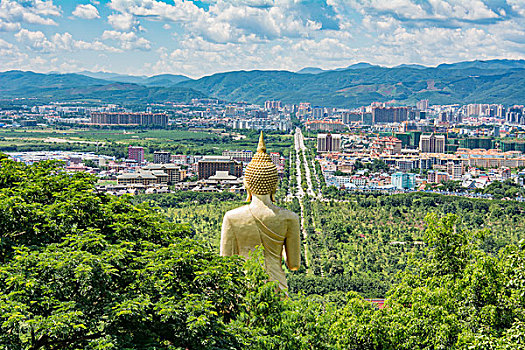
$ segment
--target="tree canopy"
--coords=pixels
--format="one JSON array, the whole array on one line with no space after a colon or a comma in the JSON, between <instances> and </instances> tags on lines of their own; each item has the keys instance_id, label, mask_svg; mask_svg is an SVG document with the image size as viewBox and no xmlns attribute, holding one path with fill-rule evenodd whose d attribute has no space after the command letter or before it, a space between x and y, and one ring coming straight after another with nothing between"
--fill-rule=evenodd
<instances>
[{"instance_id":1,"label":"tree canopy","mask_svg":"<svg viewBox=\"0 0 525 350\"><path fill-rule=\"evenodd\" d=\"M343 293L339 291L317 295L290 294L287 299L267 278L263 268L262 252L258 249L248 261L238 257L221 257L197 238L190 226L169 222L164 214L149 207L147 203L134 205L129 197L114 197L95 191L94 178L85 174L67 174L50 161L27 166L2 157L0 168L0 349L323 349L525 349L525 241L521 240L495 251L485 250L487 229L471 230L462 223L462 216L453 213L428 215L422 239L426 245L409 256L404 268L386 294L385 308L379 309L355 292ZM497 218L512 214L488 206L481 209ZM378 198L393 203L407 198L403 197ZM417 202L430 198L410 198L411 205ZM331 261L332 269L336 271L336 261Z\"/></svg>"}]
</instances>

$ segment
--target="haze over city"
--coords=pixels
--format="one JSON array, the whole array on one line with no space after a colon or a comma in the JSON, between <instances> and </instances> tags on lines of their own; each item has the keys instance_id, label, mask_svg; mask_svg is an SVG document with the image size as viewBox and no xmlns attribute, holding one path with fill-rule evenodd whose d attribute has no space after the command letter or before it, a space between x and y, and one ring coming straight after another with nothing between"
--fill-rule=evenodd
<instances>
[{"instance_id":1,"label":"haze over city","mask_svg":"<svg viewBox=\"0 0 525 350\"><path fill-rule=\"evenodd\" d=\"M518 0L427 0L423 1L405 0L390 1L356 0L297 1L287 0L199 1L122 0L100 1L34 0L27 1L0 0L0 65L3 71L15 69L43 72L59 72L100 71L139 75L152 75L164 73L181 74L194 78L219 72L235 70L298 70L305 67L332 69L363 62L387 66L406 64L434 65L469 60L502 58L525 59L525 2Z\"/></svg>"}]
</instances>

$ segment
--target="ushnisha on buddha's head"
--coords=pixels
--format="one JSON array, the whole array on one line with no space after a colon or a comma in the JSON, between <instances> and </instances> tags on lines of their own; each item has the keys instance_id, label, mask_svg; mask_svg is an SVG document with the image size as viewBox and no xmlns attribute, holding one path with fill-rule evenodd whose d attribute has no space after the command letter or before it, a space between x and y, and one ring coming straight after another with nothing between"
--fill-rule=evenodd
<instances>
[{"instance_id":1,"label":"ushnisha on buddha's head","mask_svg":"<svg viewBox=\"0 0 525 350\"><path fill-rule=\"evenodd\" d=\"M270 156L266 152L266 148L264 140L263 132L261 131L259 142L256 154L253 157L250 163L246 167L244 179L244 184L248 194L247 201L251 201L253 194L258 195L265 195L269 194L272 201L274 201L274 195L277 189L278 181L278 174L276 166L272 161Z\"/></svg>"}]
</instances>

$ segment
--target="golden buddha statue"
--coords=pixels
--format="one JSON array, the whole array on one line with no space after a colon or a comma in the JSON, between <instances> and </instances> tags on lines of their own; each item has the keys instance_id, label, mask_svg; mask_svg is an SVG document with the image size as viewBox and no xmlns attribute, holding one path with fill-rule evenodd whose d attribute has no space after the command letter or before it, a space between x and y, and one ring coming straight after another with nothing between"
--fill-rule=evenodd
<instances>
[{"instance_id":1,"label":"golden buddha statue","mask_svg":"<svg viewBox=\"0 0 525 350\"><path fill-rule=\"evenodd\" d=\"M261 132L257 151L246 168L244 182L250 204L229 211L225 214L222 227L220 253L223 256L240 255L247 258L252 251L258 246L264 247L265 268L269 276L270 281L278 281L280 289L287 289L286 277L282 267L283 247L285 251L286 263L290 270L297 270L300 266L301 255L300 250L300 226L299 217L293 212L278 207L273 202L278 183L278 176L277 169L271 158L266 152L263 133Z\"/></svg>"}]
</instances>

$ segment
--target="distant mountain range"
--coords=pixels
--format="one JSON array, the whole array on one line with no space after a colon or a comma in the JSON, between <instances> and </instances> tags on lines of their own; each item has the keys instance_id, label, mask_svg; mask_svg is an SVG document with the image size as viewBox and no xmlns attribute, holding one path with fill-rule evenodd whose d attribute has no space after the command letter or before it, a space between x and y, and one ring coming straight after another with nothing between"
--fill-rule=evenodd
<instances>
[{"instance_id":1,"label":"distant mountain range","mask_svg":"<svg viewBox=\"0 0 525 350\"><path fill-rule=\"evenodd\" d=\"M525 60L476 60L474 61L468 61L449 64L441 64L436 67L440 68L458 69L469 68L492 69L525 68ZM344 68L337 68L330 70L326 70L315 67L306 67L296 72L302 74L317 74L332 71L340 71L350 69L359 69L376 67L387 68L379 65L374 65L364 62L353 64ZM422 69L433 68L435 67L416 64L401 64L392 68L409 68Z\"/></svg>"},{"instance_id":2,"label":"distant mountain range","mask_svg":"<svg viewBox=\"0 0 525 350\"><path fill-rule=\"evenodd\" d=\"M135 77L114 75L106 73L93 73L97 78L79 74L43 74L31 72L16 71L0 72L0 99L13 98L33 98L35 103L45 103L53 101L79 101L123 104L124 105L143 105L149 103L161 103L169 101L178 103L191 101L192 98L206 98L204 94L186 87L174 86L181 81L178 76L170 75L162 75L151 77ZM141 84L124 81L127 79L131 81L136 78L141 80Z\"/></svg>"},{"instance_id":3,"label":"distant mountain range","mask_svg":"<svg viewBox=\"0 0 525 350\"><path fill-rule=\"evenodd\" d=\"M172 86L180 82L184 81L191 80L189 77L182 75L165 74L148 77L147 76L143 76L123 75L114 73L100 72L95 72L83 71L78 73L79 74L90 77L115 82L129 83L138 84L146 86Z\"/></svg>"},{"instance_id":4,"label":"distant mountain range","mask_svg":"<svg viewBox=\"0 0 525 350\"><path fill-rule=\"evenodd\" d=\"M350 69L361 69L375 67L381 67L379 66L364 62L360 62L360 63L353 64L347 67L343 68L338 68L331 70L325 70L320 68L314 67L306 67L296 72L296 73L301 74L317 74L332 71L340 71Z\"/></svg>"},{"instance_id":5,"label":"distant mountain range","mask_svg":"<svg viewBox=\"0 0 525 350\"><path fill-rule=\"evenodd\" d=\"M328 70L312 67L305 68L297 72L283 71L237 71L215 74L194 80L182 75L132 76L101 72L83 72L76 74L42 74L30 72L12 71L0 73L0 99L22 97L37 98L36 102L57 101L87 101L131 105L167 102L187 102L194 98L211 97L226 101L237 102L241 101L261 104L270 99L280 100L284 103L310 102L314 105L336 107L356 107L370 104L375 101L390 101L400 104L415 104L416 100L429 99L431 104L482 103L525 104L525 60L490 60L442 64L436 67L409 64L405 64L390 68L362 62L343 68Z\"/></svg>"},{"instance_id":6,"label":"distant mountain range","mask_svg":"<svg viewBox=\"0 0 525 350\"><path fill-rule=\"evenodd\" d=\"M461 62L454 64L445 64L435 67L428 67L417 65L403 65L391 68L383 67L362 63L342 69L324 71L314 68L308 68L296 73L287 71L239 71L216 74L195 80L190 80L176 85L194 89L212 97L228 101L243 101L260 104L269 99L274 99L289 103L310 102L315 105L337 107L356 107L370 104L375 101L385 102L390 101L400 104L415 104L416 100L429 99L431 104L476 103L493 103L514 104L525 103L525 60L492 60L484 61Z\"/></svg>"}]
</instances>

